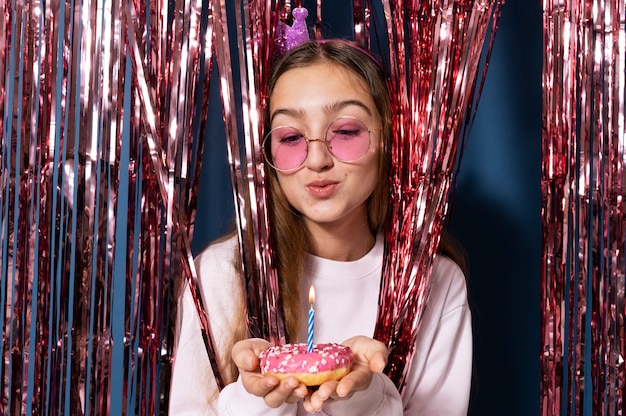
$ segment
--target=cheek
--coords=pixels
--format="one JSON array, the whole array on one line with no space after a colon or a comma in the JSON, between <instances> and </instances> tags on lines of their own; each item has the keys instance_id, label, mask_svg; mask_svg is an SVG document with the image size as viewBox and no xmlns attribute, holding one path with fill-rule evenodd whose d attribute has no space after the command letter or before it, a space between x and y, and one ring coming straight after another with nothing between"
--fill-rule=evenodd
<instances>
[{"instance_id":1,"label":"cheek","mask_svg":"<svg viewBox=\"0 0 626 416\"><path fill-rule=\"evenodd\" d=\"M354 193L361 199L365 198L366 199L371 196L375 189L379 179L379 167L378 154L372 157L370 162L362 166L358 169L347 172L345 176L351 177L352 188Z\"/></svg>"},{"instance_id":2,"label":"cheek","mask_svg":"<svg viewBox=\"0 0 626 416\"><path fill-rule=\"evenodd\" d=\"M293 205L294 195L296 187L295 184L296 180L293 176L277 174L277 180L278 184L290 205Z\"/></svg>"},{"instance_id":3,"label":"cheek","mask_svg":"<svg viewBox=\"0 0 626 416\"><path fill-rule=\"evenodd\" d=\"M366 182L364 185L366 185L370 196L373 192L377 185L379 176L377 167L373 168L367 173Z\"/></svg>"},{"instance_id":4,"label":"cheek","mask_svg":"<svg viewBox=\"0 0 626 416\"><path fill-rule=\"evenodd\" d=\"M381 167L380 152L375 152L371 157L370 161L365 168L367 173L366 173L368 180L372 180L376 182L378 178Z\"/></svg>"}]
</instances>

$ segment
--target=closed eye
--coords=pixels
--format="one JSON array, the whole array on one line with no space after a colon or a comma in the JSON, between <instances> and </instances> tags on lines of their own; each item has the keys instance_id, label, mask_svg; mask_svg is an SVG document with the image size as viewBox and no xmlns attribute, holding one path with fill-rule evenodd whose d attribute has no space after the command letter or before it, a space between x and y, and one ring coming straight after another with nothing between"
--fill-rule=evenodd
<instances>
[{"instance_id":1,"label":"closed eye","mask_svg":"<svg viewBox=\"0 0 626 416\"><path fill-rule=\"evenodd\" d=\"M304 140L304 136L301 134L291 134L280 137L277 142L282 145L295 145Z\"/></svg>"},{"instance_id":2,"label":"closed eye","mask_svg":"<svg viewBox=\"0 0 626 416\"><path fill-rule=\"evenodd\" d=\"M341 130L337 130L333 131L332 139L351 139L360 135L361 131L358 129L339 129Z\"/></svg>"}]
</instances>

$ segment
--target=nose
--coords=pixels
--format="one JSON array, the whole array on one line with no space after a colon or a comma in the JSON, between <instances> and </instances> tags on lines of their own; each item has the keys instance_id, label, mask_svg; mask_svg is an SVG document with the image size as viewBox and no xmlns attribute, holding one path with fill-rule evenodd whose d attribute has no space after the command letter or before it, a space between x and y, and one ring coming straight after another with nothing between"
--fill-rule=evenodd
<instances>
[{"instance_id":1,"label":"nose","mask_svg":"<svg viewBox=\"0 0 626 416\"><path fill-rule=\"evenodd\" d=\"M306 167L314 171L321 171L330 168L333 164L333 159L323 139L310 139L307 144L308 151L305 163Z\"/></svg>"}]
</instances>

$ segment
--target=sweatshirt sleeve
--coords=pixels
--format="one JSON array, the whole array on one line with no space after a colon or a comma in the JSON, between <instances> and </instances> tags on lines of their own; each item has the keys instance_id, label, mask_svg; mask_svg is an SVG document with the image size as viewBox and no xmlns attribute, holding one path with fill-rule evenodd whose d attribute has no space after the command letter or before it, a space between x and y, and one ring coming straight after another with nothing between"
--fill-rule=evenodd
<instances>
[{"instance_id":1,"label":"sweatshirt sleeve","mask_svg":"<svg viewBox=\"0 0 626 416\"><path fill-rule=\"evenodd\" d=\"M218 390L211 366L201 334L200 324L190 291L186 288L182 297L179 301L177 324L177 342L172 374L170 391L169 414L178 416L195 415L218 415L213 402L217 399Z\"/></svg>"},{"instance_id":2,"label":"sweatshirt sleeve","mask_svg":"<svg viewBox=\"0 0 626 416\"><path fill-rule=\"evenodd\" d=\"M472 373L472 339L471 314L467 300L467 293L465 277L460 268L448 258L439 258L433 270L433 285L418 334L413 364L409 374L407 388L403 399L405 403L404 415L417 414L424 416L434 415L439 416L456 416L467 415Z\"/></svg>"},{"instance_id":3,"label":"sweatshirt sleeve","mask_svg":"<svg viewBox=\"0 0 626 416\"><path fill-rule=\"evenodd\" d=\"M244 387L240 376L237 381L226 386L219 395L218 406L220 416L242 416L246 415L267 416L295 416L297 413L297 404L284 404L276 408L272 408L266 405L263 398L249 394Z\"/></svg>"},{"instance_id":4,"label":"sweatshirt sleeve","mask_svg":"<svg viewBox=\"0 0 626 416\"><path fill-rule=\"evenodd\" d=\"M359 416L363 415L382 416L399 416L403 415L403 404L399 393L392 381L385 374L375 374L368 389L355 393L349 400L338 400L327 403L320 414L325 415Z\"/></svg>"}]
</instances>

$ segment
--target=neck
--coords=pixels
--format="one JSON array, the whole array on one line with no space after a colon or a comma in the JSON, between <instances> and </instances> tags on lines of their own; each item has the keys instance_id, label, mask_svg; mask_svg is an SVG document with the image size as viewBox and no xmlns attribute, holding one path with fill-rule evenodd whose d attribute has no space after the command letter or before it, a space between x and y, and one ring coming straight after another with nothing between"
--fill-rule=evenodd
<instances>
[{"instance_id":1,"label":"neck","mask_svg":"<svg viewBox=\"0 0 626 416\"><path fill-rule=\"evenodd\" d=\"M310 246L308 251L312 254L321 257L333 260L342 261L351 261L358 260L370 251L375 243L375 238L370 229L366 219L357 223L354 221L346 221L340 224L334 223L324 224L307 222L306 225L310 235Z\"/></svg>"}]
</instances>

